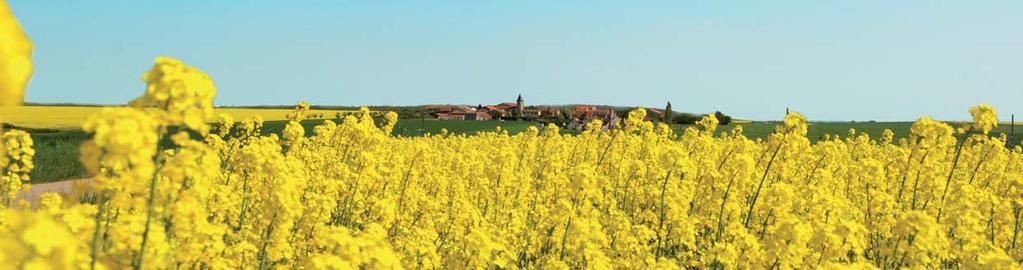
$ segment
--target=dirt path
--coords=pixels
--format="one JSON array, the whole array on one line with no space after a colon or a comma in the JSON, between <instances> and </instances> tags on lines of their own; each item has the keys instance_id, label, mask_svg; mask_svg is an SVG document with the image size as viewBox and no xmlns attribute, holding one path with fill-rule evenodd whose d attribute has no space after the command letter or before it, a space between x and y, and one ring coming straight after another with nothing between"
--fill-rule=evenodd
<instances>
[{"instance_id":1,"label":"dirt path","mask_svg":"<svg viewBox=\"0 0 1023 270\"><path fill-rule=\"evenodd\" d=\"M17 193L16 201L23 199L29 202L33 205L37 203L41 195L48 192L58 193L64 195L71 194L74 190L74 186L78 183L89 184L90 179L79 179L75 180L67 180L55 182L38 184L32 184L30 190Z\"/></svg>"}]
</instances>

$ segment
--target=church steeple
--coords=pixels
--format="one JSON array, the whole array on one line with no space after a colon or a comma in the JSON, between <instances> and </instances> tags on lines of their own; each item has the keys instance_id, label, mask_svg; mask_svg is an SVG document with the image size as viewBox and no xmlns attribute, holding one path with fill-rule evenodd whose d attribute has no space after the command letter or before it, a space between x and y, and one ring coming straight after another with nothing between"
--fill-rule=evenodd
<instances>
[{"instance_id":1,"label":"church steeple","mask_svg":"<svg viewBox=\"0 0 1023 270\"><path fill-rule=\"evenodd\" d=\"M525 108L524 101L521 94L519 94L517 99L516 102L515 116L518 117L522 117L522 113Z\"/></svg>"}]
</instances>

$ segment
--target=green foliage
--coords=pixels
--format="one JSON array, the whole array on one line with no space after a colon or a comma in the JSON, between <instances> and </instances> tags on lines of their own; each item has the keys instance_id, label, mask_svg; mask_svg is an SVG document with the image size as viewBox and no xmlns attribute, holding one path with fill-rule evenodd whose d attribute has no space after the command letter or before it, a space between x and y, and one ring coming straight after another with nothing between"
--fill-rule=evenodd
<instances>
[{"instance_id":1,"label":"green foliage","mask_svg":"<svg viewBox=\"0 0 1023 270\"><path fill-rule=\"evenodd\" d=\"M672 119L672 122L676 124L686 125L690 125L694 124L698 121L699 121L702 116L697 115L689 113L679 113L675 115L674 115Z\"/></svg>"},{"instance_id":2,"label":"green foliage","mask_svg":"<svg viewBox=\"0 0 1023 270\"><path fill-rule=\"evenodd\" d=\"M716 111L714 115L717 120L718 120L720 125L727 125L731 123L732 119L732 117L728 116L723 113L719 111Z\"/></svg>"},{"instance_id":3,"label":"green foliage","mask_svg":"<svg viewBox=\"0 0 1023 270\"><path fill-rule=\"evenodd\" d=\"M80 144L89 138L89 135L79 130L25 130L30 132L33 140L36 153L34 157L35 169L31 171L30 175L32 183L43 183L69 179L76 179L89 177L83 165L79 161L79 148Z\"/></svg>"},{"instance_id":4,"label":"green foliage","mask_svg":"<svg viewBox=\"0 0 1023 270\"><path fill-rule=\"evenodd\" d=\"M663 119L662 117L661 121L666 123L671 122L672 119L673 121L673 114L671 102L669 101L666 106L664 110Z\"/></svg>"}]
</instances>

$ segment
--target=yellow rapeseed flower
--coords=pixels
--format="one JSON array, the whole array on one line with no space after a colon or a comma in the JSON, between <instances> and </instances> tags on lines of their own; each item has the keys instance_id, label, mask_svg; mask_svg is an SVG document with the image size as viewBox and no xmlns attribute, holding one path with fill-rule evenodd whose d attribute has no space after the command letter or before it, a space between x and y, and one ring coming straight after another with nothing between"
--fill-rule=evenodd
<instances>
[{"instance_id":1,"label":"yellow rapeseed flower","mask_svg":"<svg viewBox=\"0 0 1023 270\"><path fill-rule=\"evenodd\" d=\"M23 99L25 89L33 72L32 57L33 46L27 35L23 32L20 25L5 0L0 0L0 45L0 106L20 105Z\"/></svg>"},{"instance_id":2,"label":"yellow rapeseed flower","mask_svg":"<svg viewBox=\"0 0 1023 270\"><path fill-rule=\"evenodd\" d=\"M971 107L969 110L973 118L973 127L987 133L998 126L998 122L997 113L993 107L986 104L982 104L977 106Z\"/></svg>"}]
</instances>

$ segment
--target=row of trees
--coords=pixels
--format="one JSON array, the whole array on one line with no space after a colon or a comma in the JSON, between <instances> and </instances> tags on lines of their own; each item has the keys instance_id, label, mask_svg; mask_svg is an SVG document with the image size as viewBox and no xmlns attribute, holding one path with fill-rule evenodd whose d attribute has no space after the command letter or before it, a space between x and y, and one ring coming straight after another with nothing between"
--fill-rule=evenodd
<instances>
[{"instance_id":1,"label":"row of trees","mask_svg":"<svg viewBox=\"0 0 1023 270\"><path fill-rule=\"evenodd\" d=\"M689 113L679 113L677 114L673 112L671 102L667 102L664 112L663 117L660 121L676 124L680 124L687 125L694 124L702 118L702 115L693 114ZM714 115L718 120L720 125L727 125L731 123L732 117L725 114L720 111L716 111Z\"/></svg>"}]
</instances>

